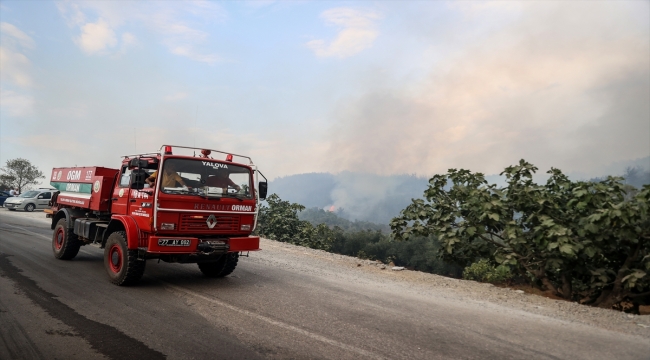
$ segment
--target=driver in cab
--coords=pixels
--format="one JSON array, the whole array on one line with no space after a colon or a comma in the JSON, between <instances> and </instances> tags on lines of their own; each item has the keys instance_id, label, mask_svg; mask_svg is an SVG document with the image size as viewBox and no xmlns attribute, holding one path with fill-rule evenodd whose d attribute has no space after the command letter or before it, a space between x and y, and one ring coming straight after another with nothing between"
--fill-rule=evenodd
<instances>
[{"instance_id":1,"label":"driver in cab","mask_svg":"<svg viewBox=\"0 0 650 360\"><path fill-rule=\"evenodd\" d=\"M240 186L236 185L229 177L227 172L220 171L215 175L209 177L206 181L206 185L212 187L216 187L226 189L229 187L236 189L236 191L240 191Z\"/></svg>"},{"instance_id":2,"label":"driver in cab","mask_svg":"<svg viewBox=\"0 0 650 360\"><path fill-rule=\"evenodd\" d=\"M179 184L184 187L188 187L185 183L175 170L176 170L174 164L168 163L164 165L161 187L164 188L171 187L175 187ZM144 181L152 187L154 187L158 176L158 171L156 171Z\"/></svg>"}]
</instances>

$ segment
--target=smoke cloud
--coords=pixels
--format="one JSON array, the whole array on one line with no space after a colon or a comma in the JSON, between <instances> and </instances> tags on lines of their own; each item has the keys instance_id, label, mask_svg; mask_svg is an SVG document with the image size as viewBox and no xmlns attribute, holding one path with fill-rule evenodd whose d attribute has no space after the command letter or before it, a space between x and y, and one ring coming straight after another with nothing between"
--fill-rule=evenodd
<instances>
[{"instance_id":1,"label":"smoke cloud","mask_svg":"<svg viewBox=\"0 0 650 360\"><path fill-rule=\"evenodd\" d=\"M459 167L495 174L523 157L543 169L554 167L583 172L588 175L600 175L600 166L619 160L650 155L650 58L649 3L575 2L526 2L501 8L493 3L488 10L480 6L463 5L461 9L466 21L474 20L489 10L490 16L511 19L480 36L473 36L473 43L432 65L427 76L416 84L397 89L388 87L370 90L341 104L332 116L336 121L330 132L331 169L360 171L380 174L413 173L426 176ZM468 38L459 33L458 40Z\"/></svg>"}]
</instances>

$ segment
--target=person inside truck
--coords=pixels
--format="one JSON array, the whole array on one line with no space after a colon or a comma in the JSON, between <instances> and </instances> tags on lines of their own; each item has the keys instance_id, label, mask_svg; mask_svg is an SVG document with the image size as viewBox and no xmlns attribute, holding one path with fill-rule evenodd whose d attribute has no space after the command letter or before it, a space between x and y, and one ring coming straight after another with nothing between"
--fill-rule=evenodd
<instances>
[{"instance_id":1,"label":"person inside truck","mask_svg":"<svg viewBox=\"0 0 650 360\"><path fill-rule=\"evenodd\" d=\"M234 183L229 177L227 172L223 171L219 171L216 175L210 176L206 181L207 186L223 188L227 189L229 187L235 188L238 192L241 187Z\"/></svg>"},{"instance_id":2,"label":"person inside truck","mask_svg":"<svg viewBox=\"0 0 650 360\"><path fill-rule=\"evenodd\" d=\"M188 187L185 183L175 170L173 163L165 163L164 167L161 186L164 188L169 187L175 187L179 184L184 187ZM158 171L156 171L144 181L152 187L154 187L157 179Z\"/></svg>"}]
</instances>

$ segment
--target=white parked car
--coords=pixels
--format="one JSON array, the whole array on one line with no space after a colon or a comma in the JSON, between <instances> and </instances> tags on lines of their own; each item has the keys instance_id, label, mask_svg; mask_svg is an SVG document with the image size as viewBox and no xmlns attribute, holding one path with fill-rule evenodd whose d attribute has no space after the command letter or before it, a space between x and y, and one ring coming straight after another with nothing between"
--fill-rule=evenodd
<instances>
[{"instance_id":1,"label":"white parked car","mask_svg":"<svg viewBox=\"0 0 650 360\"><path fill-rule=\"evenodd\" d=\"M43 209L47 208L52 197L59 190L53 189L39 189L37 190L30 190L18 196L7 198L4 203L5 208L12 211L18 209L22 209L28 212L34 211L36 209Z\"/></svg>"}]
</instances>

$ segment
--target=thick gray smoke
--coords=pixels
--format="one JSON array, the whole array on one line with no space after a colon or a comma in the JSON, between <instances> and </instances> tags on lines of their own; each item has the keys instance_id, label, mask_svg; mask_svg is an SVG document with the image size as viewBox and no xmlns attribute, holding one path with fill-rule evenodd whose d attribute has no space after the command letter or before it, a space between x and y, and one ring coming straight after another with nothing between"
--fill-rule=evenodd
<instances>
[{"instance_id":1,"label":"thick gray smoke","mask_svg":"<svg viewBox=\"0 0 650 360\"><path fill-rule=\"evenodd\" d=\"M341 212L343 216L353 219L381 223L387 223L409 204L412 198L421 198L429 179L413 176L404 175L388 176L380 176L372 174L364 174L344 172L335 177L335 187L331 190L332 210Z\"/></svg>"},{"instance_id":2,"label":"thick gray smoke","mask_svg":"<svg viewBox=\"0 0 650 360\"><path fill-rule=\"evenodd\" d=\"M302 174L279 178L272 181L269 186L271 193L276 193L284 200L299 203L309 208L315 207L335 212L341 216L353 220L371 221L377 223L387 223L409 204L412 198L420 198L428 182L427 178L410 175L403 175L383 176L360 173L344 172L339 174L320 173Z\"/></svg>"},{"instance_id":3,"label":"thick gray smoke","mask_svg":"<svg viewBox=\"0 0 650 360\"><path fill-rule=\"evenodd\" d=\"M545 169L552 167L582 172L587 176L600 176L604 165L617 161L647 156L650 152L650 57L649 2L512 2L491 4L493 12L509 15L507 21L466 43L463 52L442 53L439 61L431 64L427 77L418 83L395 87L372 88L353 99L345 100L332 116L338 121L331 131L331 168L384 174L413 173L424 175L461 167L494 174L523 158ZM482 15L481 4L470 3L467 16ZM449 38L466 41L461 32L449 34ZM443 46L435 41L432 46Z\"/></svg>"}]
</instances>

